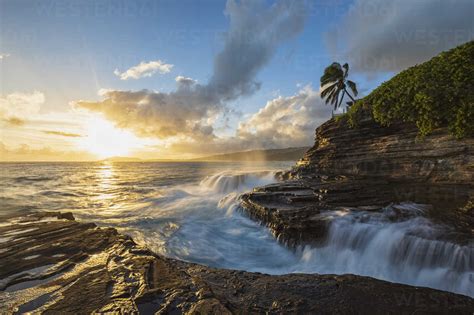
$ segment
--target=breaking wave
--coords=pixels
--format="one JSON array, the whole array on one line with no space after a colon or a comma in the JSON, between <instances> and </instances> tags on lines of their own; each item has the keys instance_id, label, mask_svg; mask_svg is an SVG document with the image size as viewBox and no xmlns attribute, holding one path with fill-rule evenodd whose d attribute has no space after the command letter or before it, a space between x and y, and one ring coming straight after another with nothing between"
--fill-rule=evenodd
<instances>
[{"instance_id":1,"label":"breaking wave","mask_svg":"<svg viewBox=\"0 0 474 315\"><path fill-rule=\"evenodd\" d=\"M238 195L255 187L275 182L274 175L276 171L287 168L292 164L275 164L253 165L238 163L122 163L113 164L95 163L68 164L6 165L5 176L0 179L0 198L11 211L42 210L72 211L79 220L92 221L99 225L116 227L120 231L130 235L156 252L170 257L220 268L236 269L273 274L282 274L298 272L336 274L349 273L370 276L385 280L446 290L474 297L474 248L472 238L459 245L443 237L451 232L448 227L433 223L425 215L424 206L409 203L391 206L377 211L330 211L326 213L331 222L326 240L317 247L308 246L290 249L277 242L268 229L248 218L239 211Z\"/></svg>"},{"instance_id":2,"label":"breaking wave","mask_svg":"<svg viewBox=\"0 0 474 315\"><path fill-rule=\"evenodd\" d=\"M331 223L328 236L323 245L319 247L306 247L301 250L301 267L299 271L309 272L342 274L349 273L369 276L394 282L423 286L474 296L474 248L472 242L465 245L456 244L442 239L443 235L450 232L448 227L434 224L428 219L422 216L423 210L423 205L407 203L386 208L374 213L364 211L339 213L339 217ZM391 214L393 207L404 210L411 215L401 221L394 222Z\"/></svg>"}]
</instances>

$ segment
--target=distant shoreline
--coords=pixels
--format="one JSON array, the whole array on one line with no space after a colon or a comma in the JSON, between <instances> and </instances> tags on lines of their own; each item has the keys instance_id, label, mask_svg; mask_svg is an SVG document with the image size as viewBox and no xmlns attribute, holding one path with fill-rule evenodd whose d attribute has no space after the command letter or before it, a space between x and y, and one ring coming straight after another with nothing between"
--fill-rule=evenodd
<instances>
[{"instance_id":1,"label":"distant shoreline","mask_svg":"<svg viewBox=\"0 0 474 315\"><path fill-rule=\"evenodd\" d=\"M197 158L185 159L143 159L131 157L113 157L105 159L93 160L80 160L76 161L60 160L43 160L36 161L32 160L4 161L0 161L0 163L94 163L101 162L124 163L139 163L162 162L275 162L296 161L301 158L310 147L290 147L292 148L254 150L234 152L207 156Z\"/></svg>"}]
</instances>

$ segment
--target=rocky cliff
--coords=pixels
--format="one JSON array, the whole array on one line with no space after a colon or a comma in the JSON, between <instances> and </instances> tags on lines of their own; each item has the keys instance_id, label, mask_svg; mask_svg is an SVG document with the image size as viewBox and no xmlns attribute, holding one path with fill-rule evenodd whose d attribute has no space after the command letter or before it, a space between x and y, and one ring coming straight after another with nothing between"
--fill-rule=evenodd
<instances>
[{"instance_id":1,"label":"rocky cliff","mask_svg":"<svg viewBox=\"0 0 474 315\"><path fill-rule=\"evenodd\" d=\"M354 214L371 211L367 216L372 217L386 213L386 207L403 202L412 202L426 205L420 216L427 218L432 222L448 226L457 232L439 235L465 244L474 242L472 238L474 226L474 130L474 96L472 86L474 75L473 57L474 41L470 41L449 51L442 53L426 62L404 70L355 103L344 116L329 120L317 129L315 143L292 171L280 175L281 183L256 189L253 193L242 196L242 207L247 213L270 227L277 237L293 245L300 243L320 243L326 236L328 227L335 216L328 215L328 211L340 210ZM391 207L393 221L405 220L407 214Z\"/></svg>"},{"instance_id":2,"label":"rocky cliff","mask_svg":"<svg viewBox=\"0 0 474 315\"><path fill-rule=\"evenodd\" d=\"M93 313L136 314L227 314L336 313L385 314L389 313L406 314L426 314L441 313L472 314L474 307L474 300L465 296L424 288L413 287L352 275L308 275L298 274L275 276L240 271L220 270L166 258L157 255L135 244L133 240L109 228L98 228L93 224L77 223L71 214L49 213L37 213L26 217L4 218L0 227L0 313L88 314Z\"/></svg>"},{"instance_id":3,"label":"rocky cliff","mask_svg":"<svg viewBox=\"0 0 474 315\"><path fill-rule=\"evenodd\" d=\"M474 225L473 189L474 185L474 138L470 137L458 141L443 128L435 130L431 135L420 138L414 125L405 123L393 124L389 127L382 127L369 118L361 122L357 128L352 128L343 120L331 119L316 130L315 145L310 149L291 171L279 175L280 182L269 186L257 188L251 193L242 195L242 205L245 212L270 227L278 238L292 245L304 243L317 243L324 239L331 220L326 214L328 210L347 209L354 211L381 211L384 207L401 202L414 202L430 205L425 215L436 221L453 226L459 234L454 237L461 241L472 240Z\"/></svg>"},{"instance_id":4,"label":"rocky cliff","mask_svg":"<svg viewBox=\"0 0 474 315\"><path fill-rule=\"evenodd\" d=\"M370 119L366 119L360 122L356 128L352 128L343 120L337 120L331 119L316 130L315 145L309 150L299 162L295 172L301 176L326 175L335 175L352 176L360 178L382 178L386 180L423 183L465 185L467 189L474 181L474 138L466 138L458 140L451 136L446 128L439 128L429 135L424 137L419 137L417 128L413 124L405 123L399 123L386 127L381 126Z\"/></svg>"}]
</instances>

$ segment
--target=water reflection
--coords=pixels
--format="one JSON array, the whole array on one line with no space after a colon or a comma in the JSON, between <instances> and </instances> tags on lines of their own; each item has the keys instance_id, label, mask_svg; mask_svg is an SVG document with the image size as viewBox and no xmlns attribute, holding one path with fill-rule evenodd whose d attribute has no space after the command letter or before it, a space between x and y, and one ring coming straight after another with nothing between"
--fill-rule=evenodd
<instances>
[{"instance_id":1,"label":"water reflection","mask_svg":"<svg viewBox=\"0 0 474 315\"><path fill-rule=\"evenodd\" d=\"M97 168L97 176L99 180L99 188L103 190L107 190L111 188L113 182L114 174L114 168L113 163L108 162L104 162L104 164L103 164Z\"/></svg>"},{"instance_id":2,"label":"water reflection","mask_svg":"<svg viewBox=\"0 0 474 315\"><path fill-rule=\"evenodd\" d=\"M113 174L113 168L114 164L110 162L103 162L103 164L99 167L98 168L98 173L101 177L105 179L110 178Z\"/></svg>"},{"instance_id":3,"label":"water reflection","mask_svg":"<svg viewBox=\"0 0 474 315\"><path fill-rule=\"evenodd\" d=\"M113 163L105 162L96 168L96 172L95 176L96 180L96 192L95 197L93 200L93 204L101 210L101 215L112 216L120 206L117 202L120 196L120 192L116 186L117 180L117 176L115 168Z\"/></svg>"}]
</instances>

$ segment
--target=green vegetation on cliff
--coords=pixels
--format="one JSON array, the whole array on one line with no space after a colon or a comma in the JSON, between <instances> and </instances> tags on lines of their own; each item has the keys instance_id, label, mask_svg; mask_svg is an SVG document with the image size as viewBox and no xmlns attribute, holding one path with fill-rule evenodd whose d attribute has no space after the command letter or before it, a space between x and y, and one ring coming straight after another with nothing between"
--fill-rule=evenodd
<instances>
[{"instance_id":1,"label":"green vegetation on cliff","mask_svg":"<svg viewBox=\"0 0 474 315\"><path fill-rule=\"evenodd\" d=\"M371 94L360 100L350 108L347 117L350 125L355 126L360 119L370 114L374 120L382 125L387 126L394 122L411 122L416 124L422 136L427 135L439 127L448 127L451 133L458 138L474 135L474 40L442 53L425 63L408 68L374 90Z\"/></svg>"}]
</instances>

